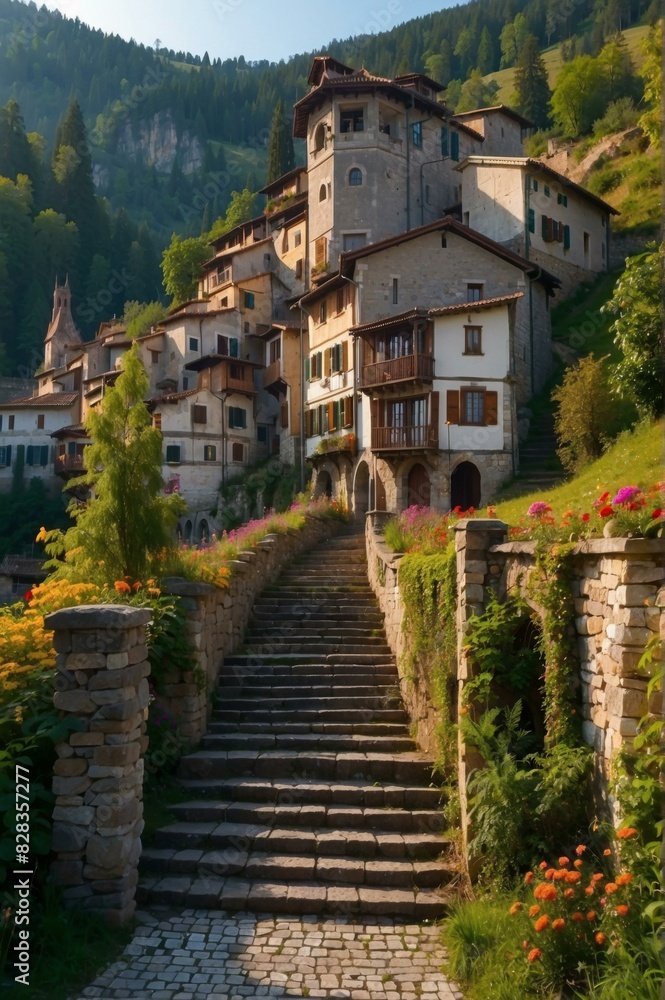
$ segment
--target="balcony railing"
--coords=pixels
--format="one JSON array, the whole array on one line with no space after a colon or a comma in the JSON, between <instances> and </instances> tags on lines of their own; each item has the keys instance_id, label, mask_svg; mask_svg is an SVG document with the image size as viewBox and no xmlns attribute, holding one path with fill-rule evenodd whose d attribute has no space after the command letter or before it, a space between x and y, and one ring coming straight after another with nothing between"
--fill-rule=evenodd
<instances>
[{"instance_id":1,"label":"balcony railing","mask_svg":"<svg viewBox=\"0 0 665 1000\"><path fill-rule=\"evenodd\" d=\"M229 375L227 379L225 388L231 390L248 393L256 392L253 380L245 378L243 379L234 378Z\"/></svg>"},{"instance_id":2,"label":"balcony railing","mask_svg":"<svg viewBox=\"0 0 665 1000\"><path fill-rule=\"evenodd\" d=\"M281 359L277 360L264 369L263 376L263 386L266 388L274 384L282 379L282 365Z\"/></svg>"},{"instance_id":3,"label":"balcony railing","mask_svg":"<svg viewBox=\"0 0 665 1000\"><path fill-rule=\"evenodd\" d=\"M69 454L55 456L55 474L79 473L84 471L84 466L83 455L79 454L73 455Z\"/></svg>"},{"instance_id":4,"label":"balcony railing","mask_svg":"<svg viewBox=\"0 0 665 1000\"><path fill-rule=\"evenodd\" d=\"M232 276L232 271L230 267L211 275L210 280L210 287L214 288L220 285L231 282Z\"/></svg>"},{"instance_id":5,"label":"balcony railing","mask_svg":"<svg viewBox=\"0 0 665 1000\"><path fill-rule=\"evenodd\" d=\"M372 427L371 432L371 448L378 451L391 450L438 449L438 427L428 424L415 425Z\"/></svg>"},{"instance_id":6,"label":"balcony railing","mask_svg":"<svg viewBox=\"0 0 665 1000\"><path fill-rule=\"evenodd\" d=\"M430 355L412 354L364 366L361 375L361 384L364 388L407 379L415 379L432 380L434 375L434 358Z\"/></svg>"}]
</instances>

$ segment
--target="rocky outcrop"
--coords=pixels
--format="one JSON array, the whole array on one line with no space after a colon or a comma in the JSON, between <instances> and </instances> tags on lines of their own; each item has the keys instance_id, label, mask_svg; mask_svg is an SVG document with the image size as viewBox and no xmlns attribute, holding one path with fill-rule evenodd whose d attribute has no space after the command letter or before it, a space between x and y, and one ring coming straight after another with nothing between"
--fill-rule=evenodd
<instances>
[{"instance_id":1,"label":"rocky outcrop","mask_svg":"<svg viewBox=\"0 0 665 1000\"><path fill-rule=\"evenodd\" d=\"M198 137L186 131L179 135L170 110L155 113L151 118L137 122L126 121L118 127L116 139L116 153L148 167L154 166L158 173L170 173L176 158L183 173L190 173L200 168L203 161L205 146Z\"/></svg>"}]
</instances>

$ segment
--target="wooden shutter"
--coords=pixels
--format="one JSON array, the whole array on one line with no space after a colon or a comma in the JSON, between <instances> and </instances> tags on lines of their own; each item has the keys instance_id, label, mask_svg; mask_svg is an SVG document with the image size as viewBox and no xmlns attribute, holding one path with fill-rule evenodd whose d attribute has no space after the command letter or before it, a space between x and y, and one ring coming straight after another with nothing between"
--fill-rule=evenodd
<instances>
[{"instance_id":1,"label":"wooden shutter","mask_svg":"<svg viewBox=\"0 0 665 1000\"><path fill-rule=\"evenodd\" d=\"M288 427L289 419L289 411L288 402L282 403L280 412L281 414L281 426L284 428Z\"/></svg>"},{"instance_id":2,"label":"wooden shutter","mask_svg":"<svg viewBox=\"0 0 665 1000\"><path fill-rule=\"evenodd\" d=\"M380 399L372 399L371 404L371 420L373 428L378 428L380 419Z\"/></svg>"},{"instance_id":3,"label":"wooden shutter","mask_svg":"<svg viewBox=\"0 0 665 1000\"><path fill-rule=\"evenodd\" d=\"M326 237L320 237L315 242L315 264L320 265L326 263Z\"/></svg>"},{"instance_id":4,"label":"wooden shutter","mask_svg":"<svg viewBox=\"0 0 665 1000\"><path fill-rule=\"evenodd\" d=\"M486 391L484 397L485 425L496 425L498 422L498 393L495 391Z\"/></svg>"},{"instance_id":5,"label":"wooden shutter","mask_svg":"<svg viewBox=\"0 0 665 1000\"><path fill-rule=\"evenodd\" d=\"M459 390L448 390L446 403L447 421L453 424L459 424L460 411L459 394Z\"/></svg>"},{"instance_id":6,"label":"wooden shutter","mask_svg":"<svg viewBox=\"0 0 665 1000\"><path fill-rule=\"evenodd\" d=\"M439 430L439 391L433 391L430 396L430 439L429 443L435 446L438 446Z\"/></svg>"},{"instance_id":7,"label":"wooden shutter","mask_svg":"<svg viewBox=\"0 0 665 1000\"><path fill-rule=\"evenodd\" d=\"M324 356L323 373L324 377L328 377L332 374L333 364L333 356L334 348L326 348L324 351Z\"/></svg>"},{"instance_id":8,"label":"wooden shutter","mask_svg":"<svg viewBox=\"0 0 665 1000\"><path fill-rule=\"evenodd\" d=\"M309 356L305 358L305 381L310 381L310 368L311 368Z\"/></svg>"},{"instance_id":9,"label":"wooden shutter","mask_svg":"<svg viewBox=\"0 0 665 1000\"><path fill-rule=\"evenodd\" d=\"M232 461L237 462L243 462L244 458L244 448L243 444L239 443L232 443Z\"/></svg>"},{"instance_id":10,"label":"wooden shutter","mask_svg":"<svg viewBox=\"0 0 665 1000\"><path fill-rule=\"evenodd\" d=\"M348 359L349 349L349 345L348 341L344 341L341 345L341 371L347 371L349 367Z\"/></svg>"},{"instance_id":11,"label":"wooden shutter","mask_svg":"<svg viewBox=\"0 0 665 1000\"><path fill-rule=\"evenodd\" d=\"M335 411L334 402L330 401L327 405L328 426L328 430L331 431L335 429Z\"/></svg>"},{"instance_id":12,"label":"wooden shutter","mask_svg":"<svg viewBox=\"0 0 665 1000\"><path fill-rule=\"evenodd\" d=\"M544 241L548 241L548 224L549 220L547 216L543 215L541 217L541 235Z\"/></svg>"},{"instance_id":13,"label":"wooden shutter","mask_svg":"<svg viewBox=\"0 0 665 1000\"><path fill-rule=\"evenodd\" d=\"M313 433L313 414L312 410L307 410L305 413L305 432L307 437L311 437Z\"/></svg>"},{"instance_id":14,"label":"wooden shutter","mask_svg":"<svg viewBox=\"0 0 665 1000\"><path fill-rule=\"evenodd\" d=\"M349 395L345 397L343 401L344 407L343 426L348 427L353 426L353 397Z\"/></svg>"}]
</instances>

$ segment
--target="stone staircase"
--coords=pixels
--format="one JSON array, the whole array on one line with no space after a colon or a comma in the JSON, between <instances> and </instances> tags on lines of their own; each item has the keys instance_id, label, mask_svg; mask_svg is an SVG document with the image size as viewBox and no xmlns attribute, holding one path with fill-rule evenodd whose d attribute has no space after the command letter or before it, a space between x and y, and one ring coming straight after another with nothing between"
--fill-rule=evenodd
<instances>
[{"instance_id":1,"label":"stone staircase","mask_svg":"<svg viewBox=\"0 0 665 1000\"><path fill-rule=\"evenodd\" d=\"M226 661L219 679L216 708L200 750L181 759L179 779L192 800L170 807L177 821L157 831L156 846L142 852L139 897L144 902L267 913L383 914L421 919L441 916L446 907L446 885L457 875L448 842L442 837L441 789L433 781L433 761L418 750L409 735L408 720L401 701L395 662L383 633L382 618L367 579L363 536L349 532L323 542L289 568L256 600L244 647Z\"/></svg>"},{"instance_id":2,"label":"stone staircase","mask_svg":"<svg viewBox=\"0 0 665 1000\"><path fill-rule=\"evenodd\" d=\"M539 414L532 424L528 439L519 449L520 489L526 492L542 489L547 490L561 482L565 477L565 471L556 452L557 442L554 427L554 419L551 413Z\"/></svg>"}]
</instances>

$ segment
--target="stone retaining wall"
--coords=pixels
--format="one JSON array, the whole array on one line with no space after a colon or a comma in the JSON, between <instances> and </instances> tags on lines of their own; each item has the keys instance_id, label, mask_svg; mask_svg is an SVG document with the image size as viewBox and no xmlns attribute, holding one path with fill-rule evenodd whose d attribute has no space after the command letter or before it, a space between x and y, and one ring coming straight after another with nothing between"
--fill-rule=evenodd
<instances>
[{"instance_id":1,"label":"stone retaining wall","mask_svg":"<svg viewBox=\"0 0 665 1000\"><path fill-rule=\"evenodd\" d=\"M225 658L234 652L242 642L255 599L267 585L275 581L286 565L317 542L338 532L341 527L340 521L306 515L306 525L302 530L266 535L254 549L239 554L239 559L230 563L231 575L229 588L223 590L207 584L190 582L180 578L170 578L164 582L163 593L179 596L186 615L187 637L194 654L194 663L189 671L175 670L164 678L158 698L159 704L173 716L185 743L197 744L206 730L211 708L210 696Z\"/></svg>"}]
</instances>

